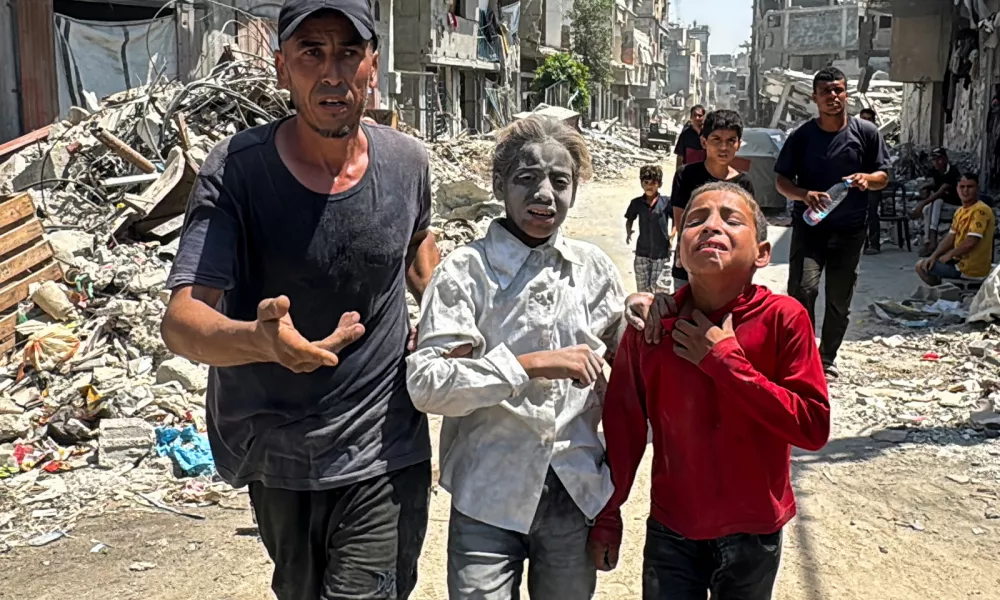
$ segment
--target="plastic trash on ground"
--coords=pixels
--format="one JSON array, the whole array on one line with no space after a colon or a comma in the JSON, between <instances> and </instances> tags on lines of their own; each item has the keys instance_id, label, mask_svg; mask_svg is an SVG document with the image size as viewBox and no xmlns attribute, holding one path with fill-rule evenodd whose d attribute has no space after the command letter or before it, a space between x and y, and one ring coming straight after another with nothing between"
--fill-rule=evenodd
<instances>
[{"instance_id":1,"label":"plastic trash on ground","mask_svg":"<svg viewBox=\"0 0 1000 600\"><path fill-rule=\"evenodd\" d=\"M184 475L194 476L214 473L215 467L208 440L206 435L197 432L193 426L188 425L182 429L167 427L160 427L156 429L156 450L159 456L170 456Z\"/></svg>"}]
</instances>

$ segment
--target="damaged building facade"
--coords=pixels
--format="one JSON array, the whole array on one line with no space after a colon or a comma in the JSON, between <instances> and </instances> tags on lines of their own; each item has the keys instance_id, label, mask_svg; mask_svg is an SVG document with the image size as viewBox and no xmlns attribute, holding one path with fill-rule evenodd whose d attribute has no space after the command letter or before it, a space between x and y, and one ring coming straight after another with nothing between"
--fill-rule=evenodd
<instances>
[{"instance_id":1,"label":"damaged building facade","mask_svg":"<svg viewBox=\"0 0 1000 600\"><path fill-rule=\"evenodd\" d=\"M962 1L956 5L950 0L892 0L883 2L884 8L891 11L894 23L891 53L891 78L904 82L903 112L900 141L905 150L903 163L920 162L919 157L933 146L946 146L963 167L979 171L982 187L995 192L1000 188L1000 68L997 49L1000 44L1000 0Z\"/></svg>"},{"instance_id":2,"label":"damaged building facade","mask_svg":"<svg viewBox=\"0 0 1000 600\"><path fill-rule=\"evenodd\" d=\"M668 34L670 46L667 58L668 68L667 95L676 96L675 103L688 107L709 103L710 76L711 68L709 63L708 44L711 30L706 26L697 26L689 27L674 25L669 28Z\"/></svg>"},{"instance_id":3,"label":"damaged building facade","mask_svg":"<svg viewBox=\"0 0 1000 600\"><path fill-rule=\"evenodd\" d=\"M711 83L712 89L710 90L711 104L714 108L734 110L747 115L750 109L749 87L750 73L750 57L748 52L742 52L736 55L711 55L709 60L711 67Z\"/></svg>"},{"instance_id":4,"label":"damaged building facade","mask_svg":"<svg viewBox=\"0 0 1000 600\"><path fill-rule=\"evenodd\" d=\"M811 74L827 66L839 67L849 78L864 77L864 73L888 70L892 38L893 16L884 3L871 1L807 0L754 0L750 62L749 94L751 101L752 120L766 123L771 117L760 107L759 96L765 85L765 74L776 68Z\"/></svg>"},{"instance_id":5,"label":"damaged building facade","mask_svg":"<svg viewBox=\"0 0 1000 600\"><path fill-rule=\"evenodd\" d=\"M186 81L206 76L227 50L269 60L277 42L275 31L280 2L249 0L0 0L0 144L40 129L68 115L73 106L92 111L103 97L156 81ZM566 83L538 92L531 88L537 69L549 56L570 50L574 0L370 0L376 18L380 57L379 87L372 95L369 108L395 112L399 119L428 139L448 138L468 132L488 132L509 123L514 115L543 103L568 107L572 99ZM712 102L714 86L708 55L709 28L669 25L669 0L615 0L607 17L612 25L612 84L591 87L590 121L616 120L628 126L643 126L656 111Z\"/></svg>"}]
</instances>

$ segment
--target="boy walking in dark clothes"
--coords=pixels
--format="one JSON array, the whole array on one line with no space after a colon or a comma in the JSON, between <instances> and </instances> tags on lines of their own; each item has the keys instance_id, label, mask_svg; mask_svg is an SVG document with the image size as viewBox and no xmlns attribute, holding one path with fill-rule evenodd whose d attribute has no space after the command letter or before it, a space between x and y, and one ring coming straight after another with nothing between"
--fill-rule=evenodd
<instances>
[{"instance_id":1,"label":"boy walking in dark clothes","mask_svg":"<svg viewBox=\"0 0 1000 600\"><path fill-rule=\"evenodd\" d=\"M653 448L652 503L644 552L643 599L705 600L710 592L712 600L770 600L780 560L782 529L797 509L790 481L790 446L816 450L824 446L829 436L830 410L825 379L809 315L799 302L751 283L755 271L768 265L771 253L764 217L752 196L736 185L717 181L696 191L682 220L678 248L690 274L690 283L673 296L674 311L659 324L670 338L658 344L646 343L640 330L628 328L616 355L605 400L603 422L614 493L591 530L588 550L599 569L612 569L617 561L623 528L620 508L627 498L647 444L647 423L652 427Z\"/></svg>"},{"instance_id":2,"label":"boy walking in dark clothes","mask_svg":"<svg viewBox=\"0 0 1000 600\"><path fill-rule=\"evenodd\" d=\"M703 185L714 182L725 181L738 185L753 196L754 188L749 176L736 170L731 164L742 143L743 123L739 114L730 110L718 110L708 114L701 129L701 141L707 154L703 162L686 165L676 173L673 182L671 197L675 227L679 227L681 217L694 191ZM676 253L672 272L675 290L687 281L687 273L679 261L679 253Z\"/></svg>"},{"instance_id":3,"label":"boy walking in dark clothes","mask_svg":"<svg viewBox=\"0 0 1000 600\"><path fill-rule=\"evenodd\" d=\"M626 220L627 244L631 244L633 233L633 222L639 220L639 235L636 245L634 267L638 292L663 292L669 290L670 283L666 278L670 255L671 238L670 223L670 200L662 196L659 191L662 184L662 169L655 165L648 165L640 168L640 179L644 194L630 202L625 216Z\"/></svg>"}]
</instances>

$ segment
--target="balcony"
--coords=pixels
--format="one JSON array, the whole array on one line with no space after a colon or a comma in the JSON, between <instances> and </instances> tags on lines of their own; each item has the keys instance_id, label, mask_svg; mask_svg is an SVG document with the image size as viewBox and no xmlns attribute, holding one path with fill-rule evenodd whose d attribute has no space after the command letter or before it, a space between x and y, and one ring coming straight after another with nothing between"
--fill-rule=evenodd
<instances>
[{"instance_id":1,"label":"balcony","mask_svg":"<svg viewBox=\"0 0 1000 600\"><path fill-rule=\"evenodd\" d=\"M499 52L494 40L485 39L478 22L461 17L449 16L444 18L431 30L429 49L425 54L427 62L433 65L467 67L485 70L498 70Z\"/></svg>"}]
</instances>

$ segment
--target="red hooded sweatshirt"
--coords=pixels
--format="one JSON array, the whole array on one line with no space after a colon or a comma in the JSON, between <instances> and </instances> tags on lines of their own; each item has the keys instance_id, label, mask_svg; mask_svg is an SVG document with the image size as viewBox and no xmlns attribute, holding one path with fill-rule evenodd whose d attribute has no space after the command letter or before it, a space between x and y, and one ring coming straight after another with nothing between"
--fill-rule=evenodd
<instances>
[{"instance_id":1,"label":"red hooded sweatshirt","mask_svg":"<svg viewBox=\"0 0 1000 600\"><path fill-rule=\"evenodd\" d=\"M647 416L653 434L652 517L664 526L691 540L713 539L737 533L770 534L782 528L795 514L795 502L790 481L791 445L814 451L824 446L829 437L830 411L826 382L812 324L805 309L791 297L773 294L763 286L749 286L742 296L707 318L718 324L731 312L736 336L715 345L698 366L676 355L669 335L678 319L664 319L664 341L655 346L643 342L642 333L631 329L624 335L613 365L602 418L615 493L596 521L590 537L606 544L621 544L622 530L620 507L627 499L647 443ZM687 286L674 295L678 306L683 306L691 292Z\"/></svg>"}]
</instances>

